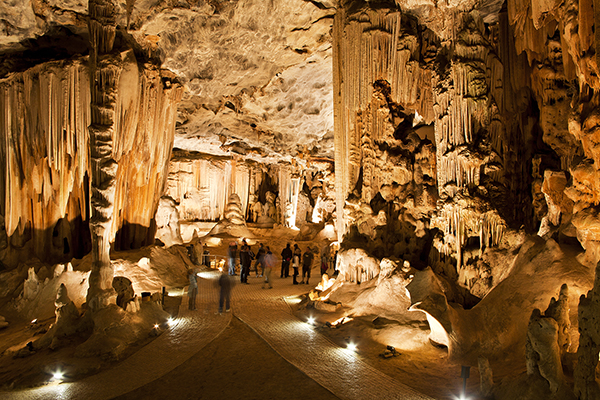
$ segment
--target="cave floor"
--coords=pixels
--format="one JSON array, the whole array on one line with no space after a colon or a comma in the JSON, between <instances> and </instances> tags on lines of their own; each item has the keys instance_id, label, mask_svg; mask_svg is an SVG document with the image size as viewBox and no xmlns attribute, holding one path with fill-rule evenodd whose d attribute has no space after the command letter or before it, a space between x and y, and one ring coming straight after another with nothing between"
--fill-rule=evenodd
<instances>
[{"instance_id":1,"label":"cave floor","mask_svg":"<svg viewBox=\"0 0 600 400\"><path fill-rule=\"evenodd\" d=\"M421 355L402 354L409 361L403 362L401 357L385 361L378 356L382 349L381 344L363 340L359 349L353 352L344 348L344 337L350 328L324 331L303 321L293 309L299 296L308 291L307 285L292 285L292 278L279 278L274 270L273 289L262 289L262 278L251 276L248 285L237 283L232 292L232 313L217 314L218 293L215 282L218 272L204 272L199 282L198 311L187 311L187 297L183 298L175 323L160 335L120 363L78 381L47 385L33 389L0 393L3 399L84 399L212 398L334 399L454 399L460 388L460 366L449 364L444 350L433 347ZM410 373L414 365L421 365L422 370L429 368L431 373L423 374L416 369ZM478 377L471 373L470 387L477 383ZM378 368L378 363L388 363L388 368Z\"/></svg>"}]
</instances>

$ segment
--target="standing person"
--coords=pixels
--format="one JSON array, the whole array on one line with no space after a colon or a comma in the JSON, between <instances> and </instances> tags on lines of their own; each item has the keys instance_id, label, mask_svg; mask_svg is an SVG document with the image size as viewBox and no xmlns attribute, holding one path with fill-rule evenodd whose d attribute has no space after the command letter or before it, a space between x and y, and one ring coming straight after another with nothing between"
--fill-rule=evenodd
<instances>
[{"instance_id":1,"label":"standing person","mask_svg":"<svg viewBox=\"0 0 600 400\"><path fill-rule=\"evenodd\" d=\"M292 260L293 274L293 285L298 285L297 276L298 278L299 272L300 261L300 257L298 254L294 253Z\"/></svg>"},{"instance_id":2,"label":"standing person","mask_svg":"<svg viewBox=\"0 0 600 400\"><path fill-rule=\"evenodd\" d=\"M302 280L299 284L305 284L303 283L309 284L309 281L312 264L313 258L313 254L309 246L305 252L304 251L303 257L302 276ZM306 275L306 283L304 279Z\"/></svg>"},{"instance_id":3,"label":"standing person","mask_svg":"<svg viewBox=\"0 0 600 400\"><path fill-rule=\"evenodd\" d=\"M322 250L321 257L321 275L322 275L326 274L329 268L330 254L330 250L329 245L325 245Z\"/></svg>"},{"instance_id":4,"label":"standing person","mask_svg":"<svg viewBox=\"0 0 600 400\"><path fill-rule=\"evenodd\" d=\"M285 278L289 277L289 267L291 259L293 255L290 245L288 242L286 248L283 249L281 253L282 258L281 273L280 278Z\"/></svg>"},{"instance_id":5,"label":"standing person","mask_svg":"<svg viewBox=\"0 0 600 400\"><path fill-rule=\"evenodd\" d=\"M218 280L218 284L220 288L219 305L218 313L221 314L223 311L223 306L225 303L225 311L230 313L230 296L232 283L228 275L223 271Z\"/></svg>"},{"instance_id":6,"label":"standing person","mask_svg":"<svg viewBox=\"0 0 600 400\"><path fill-rule=\"evenodd\" d=\"M240 282L242 283L249 284L247 279L249 275L251 262L250 248L245 239L242 240L242 245L240 249L240 262L241 266L240 273Z\"/></svg>"},{"instance_id":7,"label":"standing person","mask_svg":"<svg viewBox=\"0 0 600 400\"><path fill-rule=\"evenodd\" d=\"M302 258L302 252L298 245L299 244L294 244L294 249L293 254L298 256L299 260Z\"/></svg>"},{"instance_id":8,"label":"standing person","mask_svg":"<svg viewBox=\"0 0 600 400\"><path fill-rule=\"evenodd\" d=\"M259 248L256 255L255 269L256 273L256 277L261 277L263 276L264 268L264 256L266 253L266 251L262 243L259 243ZM261 269L260 276L259 273L258 266L260 265Z\"/></svg>"},{"instance_id":9,"label":"standing person","mask_svg":"<svg viewBox=\"0 0 600 400\"><path fill-rule=\"evenodd\" d=\"M196 310L196 299L198 291L197 280L196 274L193 269L188 269L187 274L188 272L188 277L190 285L189 284L188 293L189 302L188 309L191 310Z\"/></svg>"},{"instance_id":10,"label":"standing person","mask_svg":"<svg viewBox=\"0 0 600 400\"><path fill-rule=\"evenodd\" d=\"M237 243L234 241L230 243L228 250L229 270L229 275L236 275L235 272L235 267L237 252Z\"/></svg>"},{"instance_id":11,"label":"standing person","mask_svg":"<svg viewBox=\"0 0 600 400\"><path fill-rule=\"evenodd\" d=\"M264 289L266 284L269 284L269 289L272 288L271 275L272 270L275 266L277 261L275 257L272 253L268 245L266 248L266 253L264 257L264 274L265 278L264 283L262 287Z\"/></svg>"}]
</instances>

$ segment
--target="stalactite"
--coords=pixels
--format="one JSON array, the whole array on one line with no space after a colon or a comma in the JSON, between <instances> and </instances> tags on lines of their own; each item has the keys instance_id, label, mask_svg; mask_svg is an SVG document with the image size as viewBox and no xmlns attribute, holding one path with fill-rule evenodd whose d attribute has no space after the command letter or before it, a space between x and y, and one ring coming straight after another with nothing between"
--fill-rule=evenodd
<instances>
[{"instance_id":1,"label":"stalactite","mask_svg":"<svg viewBox=\"0 0 600 400\"><path fill-rule=\"evenodd\" d=\"M394 132L389 132L389 123L385 123L378 106L370 105L374 100L374 83L379 80L387 82L390 86L390 95L394 101L406 109L414 110L424 117L427 124L433 122L434 118L428 94L431 83L431 73L422 69L418 60L413 58L413 54L418 53L419 39L404 31L402 26L403 18L409 18L397 10L364 8L350 15L343 6L335 16L333 33L334 39L334 100L336 171L336 199L338 215L342 215L345 200L349 193L356 185L361 167L368 180L373 176L369 160L366 166L364 157L370 159L375 157L371 146L366 142L378 140ZM338 235L344 235L344 222L338 219ZM375 182L374 178L362 187L368 192ZM369 200L375 192L361 194ZM369 129L370 138L364 137L364 131Z\"/></svg>"},{"instance_id":2,"label":"stalactite","mask_svg":"<svg viewBox=\"0 0 600 400\"><path fill-rule=\"evenodd\" d=\"M32 230L32 247L22 255L30 256L29 250L40 259L58 260L64 253L64 248L54 248L52 244L52 230L61 218L65 218L71 222L77 219L87 220L89 202L86 198L89 164L88 153L82 150L88 147L87 127L90 121L89 100L89 81L85 65L78 61L68 62L53 62L37 66L22 73L16 73L0 82L0 139L1 159L4 171L2 182L2 207L7 235L22 235L27 225ZM10 247L9 251L13 253L2 261L13 266L18 260L20 250Z\"/></svg>"}]
</instances>

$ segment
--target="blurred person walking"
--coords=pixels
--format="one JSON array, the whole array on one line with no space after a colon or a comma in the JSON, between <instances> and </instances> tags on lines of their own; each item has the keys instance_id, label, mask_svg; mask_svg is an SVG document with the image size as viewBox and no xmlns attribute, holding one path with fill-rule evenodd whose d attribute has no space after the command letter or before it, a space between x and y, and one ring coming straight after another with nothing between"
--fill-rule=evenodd
<instances>
[{"instance_id":1,"label":"blurred person walking","mask_svg":"<svg viewBox=\"0 0 600 400\"><path fill-rule=\"evenodd\" d=\"M262 243L259 243L259 248L256 255L255 269L256 273L256 277L262 277L264 272L264 256L266 252L265 248L264 248ZM258 266L260 265L261 269L260 276L259 273Z\"/></svg>"},{"instance_id":2,"label":"blurred person walking","mask_svg":"<svg viewBox=\"0 0 600 400\"><path fill-rule=\"evenodd\" d=\"M195 271L192 269L188 269L188 277L189 281L188 296L189 301L188 308L190 310L196 310L196 298L198 293L197 278Z\"/></svg>"},{"instance_id":3,"label":"blurred person walking","mask_svg":"<svg viewBox=\"0 0 600 400\"><path fill-rule=\"evenodd\" d=\"M273 288L271 278L272 269L276 266L277 261L270 249L268 245L266 248L266 253L264 257L264 275L265 279L262 288L264 289L267 284L269 285L269 289Z\"/></svg>"},{"instance_id":4,"label":"blurred person walking","mask_svg":"<svg viewBox=\"0 0 600 400\"><path fill-rule=\"evenodd\" d=\"M229 275L236 275L235 272L235 267L237 252L237 243L234 241L229 244L228 251L229 271Z\"/></svg>"},{"instance_id":5,"label":"blurred person walking","mask_svg":"<svg viewBox=\"0 0 600 400\"><path fill-rule=\"evenodd\" d=\"M223 311L223 305L225 305L225 312L230 312L230 297L232 285L231 278L223 271L219 278L217 282L220 289L219 304L218 312L220 315Z\"/></svg>"}]
</instances>

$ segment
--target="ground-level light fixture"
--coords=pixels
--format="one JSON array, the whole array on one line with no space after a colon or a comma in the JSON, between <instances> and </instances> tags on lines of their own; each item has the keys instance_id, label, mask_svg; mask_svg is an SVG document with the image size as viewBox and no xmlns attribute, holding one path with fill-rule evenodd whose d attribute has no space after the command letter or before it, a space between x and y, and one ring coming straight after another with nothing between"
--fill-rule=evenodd
<instances>
[{"instance_id":1,"label":"ground-level light fixture","mask_svg":"<svg viewBox=\"0 0 600 400\"><path fill-rule=\"evenodd\" d=\"M355 343L351 342L350 341L347 345L347 350L354 352L356 352L357 348L357 345Z\"/></svg>"},{"instance_id":2,"label":"ground-level light fixture","mask_svg":"<svg viewBox=\"0 0 600 400\"><path fill-rule=\"evenodd\" d=\"M59 368L52 372L52 376L51 381L59 383L63 381L64 377L64 372Z\"/></svg>"},{"instance_id":3,"label":"ground-level light fixture","mask_svg":"<svg viewBox=\"0 0 600 400\"><path fill-rule=\"evenodd\" d=\"M310 315L307 319L307 323L311 325L314 325L315 322L315 318L311 316Z\"/></svg>"}]
</instances>

